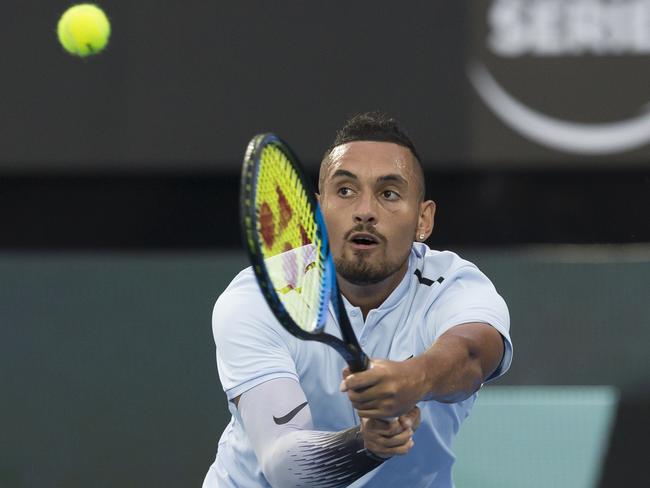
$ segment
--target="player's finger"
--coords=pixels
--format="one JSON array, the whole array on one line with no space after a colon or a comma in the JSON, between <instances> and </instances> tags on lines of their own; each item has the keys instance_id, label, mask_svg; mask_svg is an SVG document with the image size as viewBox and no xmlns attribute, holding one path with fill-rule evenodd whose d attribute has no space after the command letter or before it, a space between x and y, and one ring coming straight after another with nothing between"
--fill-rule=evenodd
<instances>
[{"instance_id":1,"label":"player's finger","mask_svg":"<svg viewBox=\"0 0 650 488\"><path fill-rule=\"evenodd\" d=\"M372 410L380 409L383 405L381 399L366 401L360 401L350 398L350 401L355 410L361 411Z\"/></svg>"},{"instance_id":2,"label":"player's finger","mask_svg":"<svg viewBox=\"0 0 650 488\"><path fill-rule=\"evenodd\" d=\"M378 382L362 388L350 388L348 383L348 394L352 396L353 400L362 402L377 399L386 399L395 396L395 392L390 388L392 387L384 382Z\"/></svg>"},{"instance_id":3,"label":"player's finger","mask_svg":"<svg viewBox=\"0 0 650 488\"><path fill-rule=\"evenodd\" d=\"M384 400L392 396L387 392L383 391L381 388L375 387L370 387L365 390L361 391L357 390L347 390L348 396L351 402L361 403L360 404L368 402L374 402L380 400Z\"/></svg>"},{"instance_id":4,"label":"player's finger","mask_svg":"<svg viewBox=\"0 0 650 488\"><path fill-rule=\"evenodd\" d=\"M382 444L373 442L366 442L365 447L374 453L382 457L390 457L396 455L402 455L407 454L414 445L413 439L409 439L407 442L397 446L392 447L388 447Z\"/></svg>"},{"instance_id":5,"label":"player's finger","mask_svg":"<svg viewBox=\"0 0 650 488\"><path fill-rule=\"evenodd\" d=\"M417 414L414 416L413 425L412 427L414 431L418 429L420 425L421 421L421 413L419 408L417 406Z\"/></svg>"},{"instance_id":6,"label":"player's finger","mask_svg":"<svg viewBox=\"0 0 650 488\"><path fill-rule=\"evenodd\" d=\"M407 416L400 416L399 419L400 424L401 424L404 429L412 428L413 426L413 419Z\"/></svg>"},{"instance_id":7,"label":"player's finger","mask_svg":"<svg viewBox=\"0 0 650 488\"><path fill-rule=\"evenodd\" d=\"M364 431L364 440L388 448L392 448L404 445L410 441L414 434L413 429L407 429L390 436L385 436L373 431Z\"/></svg>"},{"instance_id":8,"label":"player's finger","mask_svg":"<svg viewBox=\"0 0 650 488\"><path fill-rule=\"evenodd\" d=\"M404 428L413 428L414 432L419 426L420 422L420 410L416 405L408 412L400 416L398 419L401 424Z\"/></svg>"},{"instance_id":9,"label":"player's finger","mask_svg":"<svg viewBox=\"0 0 650 488\"><path fill-rule=\"evenodd\" d=\"M349 372L346 376L344 369L343 379L340 384L339 388L341 392L346 392L353 389L359 393L366 390L369 387L363 386L357 386L351 387L350 384L355 385L361 382L353 378L354 375ZM362 380L370 386L375 384L377 382L369 383L374 380L362 379ZM352 379L349 384L348 380Z\"/></svg>"},{"instance_id":10,"label":"player's finger","mask_svg":"<svg viewBox=\"0 0 650 488\"><path fill-rule=\"evenodd\" d=\"M365 431L382 436L387 437L391 437L397 435L405 430L400 422L396 420L374 419L369 419L365 422L364 429Z\"/></svg>"},{"instance_id":11,"label":"player's finger","mask_svg":"<svg viewBox=\"0 0 650 488\"><path fill-rule=\"evenodd\" d=\"M373 408L369 409L356 409L359 417L369 419L376 419L380 420L389 418L394 417L394 412L383 408Z\"/></svg>"},{"instance_id":12,"label":"player's finger","mask_svg":"<svg viewBox=\"0 0 650 488\"><path fill-rule=\"evenodd\" d=\"M381 442L387 447L392 448L401 446L409 442L412 438L414 433L411 429L407 429L393 436L389 437L384 437Z\"/></svg>"},{"instance_id":13,"label":"player's finger","mask_svg":"<svg viewBox=\"0 0 650 488\"><path fill-rule=\"evenodd\" d=\"M345 367L342 372L342 378L344 379L348 377L351 373L349 367Z\"/></svg>"},{"instance_id":14,"label":"player's finger","mask_svg":"<svg viewBox=\"0 0 650 488\"><path fill-rule=\"evenodd\" d=\"M373 369L369 369L364 371L351 374L351 375L344 379L347 389L360 390L365 389L374 385L381 379L381 375L377 372L373 371Z\"/></svg>"},{"instance_id":15,"label":"player's finger","mask_svg":"<svg viewBox=\"0 0 650 488\"><path fill-rule=\"evenodd\" d=\"M348 389L345 380L351 373L349 367L345 367L342 371L342 380L338 389L342 392L346 392Z\"/></svg>"}]
</instances>

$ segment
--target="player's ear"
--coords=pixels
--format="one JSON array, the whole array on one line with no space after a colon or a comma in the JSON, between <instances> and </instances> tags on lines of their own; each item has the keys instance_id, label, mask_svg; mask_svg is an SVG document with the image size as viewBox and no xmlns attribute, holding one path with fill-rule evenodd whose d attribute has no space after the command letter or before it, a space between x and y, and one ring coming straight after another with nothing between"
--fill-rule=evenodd
<instances>
[{"instance_id":1,"label":"player's ear","mask_svg":"<svg viewBox=\"0 0 650 488\"><path fill-rule=\"evenodd\" d=\"M320 195L317 191L315 194L317 202L320 204Z\"/></svg>"},{"instance_id":2,"label":"player's ear","mask_svg":"<svg viewBox=\"0 0 650 488\"><path fill-rule=\"evenodd\" d=\"M415 239L417 241L425 241L430 235L433 229L436 206L435 202L431 200L420 202L418 222Z\"/></svg>"}]
</instances>

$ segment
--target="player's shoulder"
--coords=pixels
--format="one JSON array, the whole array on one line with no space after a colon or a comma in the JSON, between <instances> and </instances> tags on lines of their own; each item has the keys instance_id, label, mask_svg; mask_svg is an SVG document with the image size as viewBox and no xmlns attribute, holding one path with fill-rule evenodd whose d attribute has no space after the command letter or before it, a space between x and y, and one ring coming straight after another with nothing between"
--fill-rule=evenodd
<instances>
[{"instance_id":1,"label":"player's shoulder","mask_svg":"<svg viewBox=\"0 0 650 488\"><path fill-rule=\"evenodd\" d=\"M413 246L413 252L416 262L416 268L419 269L423 276L427 276L431 279L449 279L465 272L479 271L477 266L473 263L461 257L454 252L447 250L440 251L429 248L426 244L418 243Z\"/></svg>"},{"instance_id":2,"label":"player's shoulder","mask_svg":"<svg viewBox=\"0 0 650 488\"><path fill-rule=\"evenodd\" d=\"M507 324L509 319L507 305L492 282L474 263L462 258L457 254L451 251L440 251L432 250L425 245L419 248L420 262L423 278L418 277L421 283L426 279L429 286L418 286L418 294L431 312L438 313L441 307L445 307L448 313L456 314L460 311L481 310L481 320L493 324L498 323Z\"/></svg>"},{"instance_id":3,"label":"player's shoulder","mask_svg":"<svg viewBox=\"0 0 650 488\"><path fill-rule=\"evenodd\" d=\"M238 273L217 299L213 311L213 318L217 316L225 318L229 318L258 310L264 307L265 302L254 274L252 267L247 267Z\"/></svg>"},{"instance_id":4,"label":"player's shoulder","mask_svg":"<svg viewBox=\"0 0 650 488\"><path fill-rule=\"evenodd\" d=\"M413 248L416 256L416 273L419 283L430 285L425 287L419 286L418 295L422 295L426 301L438 300L451 294L466 297L477 295L493 296L497 294L496 289L489 277L485 274L472 262L464 259L454 252L446 250L440 251L429 249L425 244L420 244Z\"/></svg>"},{"instance_id":5,"label":"player's shoulder","mask_svg":"<svg viewBox=\"0 0 650 488\"><path fill-rule=\"evenodd\" d=\"M218 298L216 302L223 301L227 301L235 299L240 296L245 295L252 295L259 294L259 287L255 278L255 276L251 266L250 266L240 271L231 281Z\"/></svg>"}]
</instances>

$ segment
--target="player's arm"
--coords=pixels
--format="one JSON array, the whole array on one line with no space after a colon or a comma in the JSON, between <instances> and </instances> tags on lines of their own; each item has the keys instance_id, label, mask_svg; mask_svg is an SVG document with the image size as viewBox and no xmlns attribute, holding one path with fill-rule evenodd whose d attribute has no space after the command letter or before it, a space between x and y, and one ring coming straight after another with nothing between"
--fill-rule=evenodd
<instances>
[{"instance_id":1,"label":"player's arm","mask_svg":"<svg viewBox=\"0 0 650 488\"><path fill-rule=\"evenodd\" d=\"M493 374L501 362L504 352L503 336L493 327L484 323L466 323L452 327L438 338L429 349L422 354L409 360L400 362L378 359L372 361L372 368L366 371L350 375L342 382L341 389L347 392L352 404L362 417L378 418L399 415L421 400L433 400L450 403L461 401L467 398L479 389L483 382Z\"/></svg>"},{"instance_id":2,"label":"player's arm","mask_svg":"<svg viewBox=\"0 0 650 488\"><path fill-rule=\"evenodd\" d=\"M278 378L258 385L235 399L244 428L260 463L263 474L272 486L284 487L305 486L322 483L332 486L346 486L381 464L385 457L407 453L412 446L412 436L419 420L419 412L415 411L389 424L376 421L364 421L362 425L338 432L314 431L309 405L298 381L288 378Z\"/></svg>"}]
</instances>

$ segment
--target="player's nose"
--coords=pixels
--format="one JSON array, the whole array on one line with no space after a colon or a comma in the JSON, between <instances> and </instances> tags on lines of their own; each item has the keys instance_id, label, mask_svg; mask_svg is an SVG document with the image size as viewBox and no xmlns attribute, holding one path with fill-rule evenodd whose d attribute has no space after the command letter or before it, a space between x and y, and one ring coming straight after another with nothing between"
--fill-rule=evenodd
<instances>
[{"instance_id":1,"label":"player's nose","mask_svg":"<svg viewBox=\"0 0 650 488\"><path fill-rule=\"evenodd\" d=\"M355 223L370 224L375 224L377 221L377 214L373 197L367 193L361 195L357 200L355 208L354 207L353 218Z\"/></svg>"}]
</instances>

